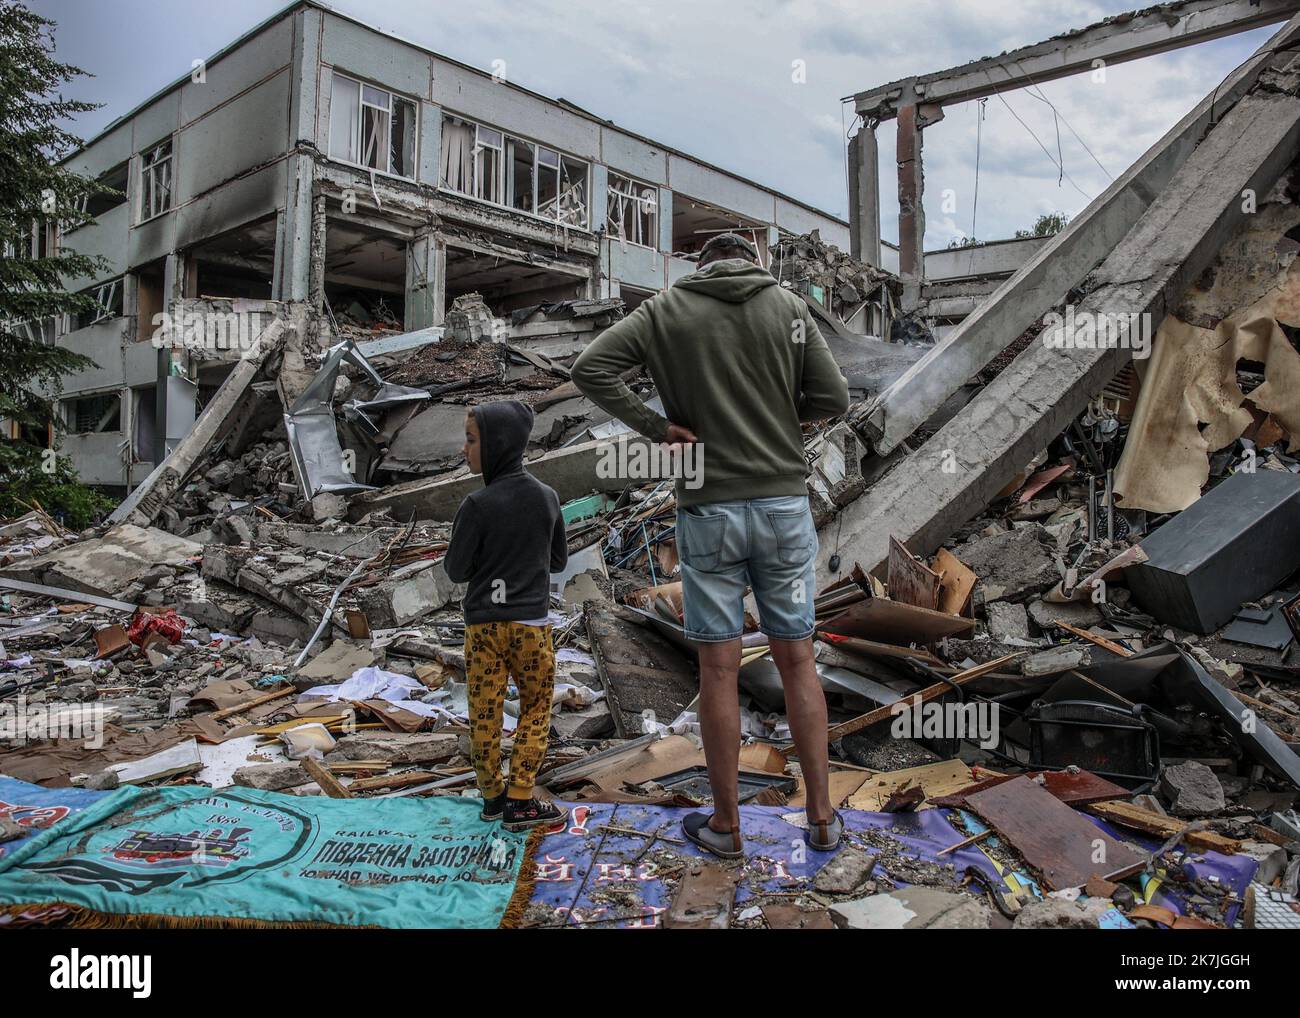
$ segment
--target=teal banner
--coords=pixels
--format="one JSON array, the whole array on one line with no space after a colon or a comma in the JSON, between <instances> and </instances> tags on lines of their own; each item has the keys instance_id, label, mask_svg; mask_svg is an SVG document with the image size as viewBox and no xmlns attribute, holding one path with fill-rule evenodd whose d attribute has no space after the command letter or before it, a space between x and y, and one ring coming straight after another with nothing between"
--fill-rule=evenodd
<instances>
[{"instance_id":1,"label":"teal banner","mask_svg":"<svg viewBox=\"0 0 1300 1018\"><path fill-rule=\"evenodd\" d=\"M48 914L94 925L319 925L407 928L485 928L501 926L514 897L523 908L529 888L516 889L528 847L527 836L478 819L479 801L452 797L364 799L300 797L233 787L218 790L180 786L152 789L122 788L34 836L0 861L0 905L8 917L34 918L42 914L31 906L60 905Z\"/></svg>"}]
</instances>

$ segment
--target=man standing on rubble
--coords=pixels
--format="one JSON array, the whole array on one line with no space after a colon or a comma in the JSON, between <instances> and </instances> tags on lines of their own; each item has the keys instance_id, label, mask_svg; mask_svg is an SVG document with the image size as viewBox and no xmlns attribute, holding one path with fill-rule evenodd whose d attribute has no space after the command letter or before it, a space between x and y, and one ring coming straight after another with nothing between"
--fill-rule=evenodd
<instances>
[{"instance_id":1,"label":"man standing on rubble","mask_svg":"<svg viewBox=\"0 0 1300 1018\"><path fill-rule=\"evenodd\" d=\"M756 247L735 233L715 235L701 251L697 270L642 304L591 343L572 366L572 380L588 398L651 440L671 444L695 443L701 476L677 481L677 543L681 567L686 635L697 642L700 668L700 723L714 803L714 814L692 813L682 823L689 840L723 859L743 855L738 800L740 725L737 686L746 586L751 588L784 687L786 707L806 789L810 847L829 852L839 845L844 822L829 800L826 704L813 661L816 532L808 505L802 423L831 418L848 410L848 387L804 303L759 265ZM647 369L662 399L667 419L645 406L619 376L637 366Z\"/></svg>"}]
</instances>

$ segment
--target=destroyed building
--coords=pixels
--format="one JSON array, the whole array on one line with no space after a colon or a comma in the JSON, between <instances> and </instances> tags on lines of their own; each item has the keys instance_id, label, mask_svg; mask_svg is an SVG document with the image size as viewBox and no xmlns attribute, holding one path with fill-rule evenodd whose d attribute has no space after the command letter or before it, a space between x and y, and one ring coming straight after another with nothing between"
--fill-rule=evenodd
<instances>
[{"instance_id":1,"label":"destroyed building","mask_svg":"<svg viewBox=\"0 0 1300 1018\"><path fill-rule=\"evenodd\" d=\"M293 156L314 182L306 234L279 239L298 270L270 294L177 298L211 310L253 301L268 320L164 458L100 528L74 535L39 510L0 527L0 699L26 697L25 730L0 742L0 790L57 803L73 815L58 823L28 813L0 834L0 918L39 925L153 915L145 894L93 901L71 886L92 848L128 873L142 856L213 851L217 865L238 866L244 828L183 833L192 802L273 804L288 828L325 795L363 826L406 832L436 817L474 860L494 858L472 915L409 876L396 839L323 848L299 874L325 903L285 910L303 922L390 925L505 925L550 928L1296 928L1300 916L1300 153L1300 1L1186 0L1110 19L1021 50L860 94L850 251L827 226L785 235L778 197L762 248L775 275L809 302L854 397L845 418L806 428L809 489L819 530L815 665L830 708L831 797L846 819L845 845L830 859L801 851L806 791L776 666L750 609L740 644L741 782L747 857L719 866L677 836L682 813L711 799L699 737L697 660L685 633L671 479L630 480L601 470L609 451L645 444L586 404L568 376L574 355L628 303L618 275L585 291L513 303L491 277L437 300L405 276L401 315L321 267L340 170L326 156ZM950 102L1274 23L1281 27L1057 235L948 263L923 252L921 131ZM480 821L468 753L462 592L441 567L456 506L478 484L456 452L465 407L508 394L538 411L527 467L562 498L571 564L551 581L558 684L540 785L575 808L572 825L508 843ZM882 118L897 115L903 225L896 276L879 233L870 150ZM124 838L98 811L149 793L167 804L152 826ZM231 918L184 905L192 874L182 868L168 916L213 926ZM398 184L376 175L368 224L406 207ZM460 229L471 205L437 192L438 229ZM431 912L411 915L379 887L392 875ZM304 3L290 19L333 26L335 17ZM309 34L301 58L344 60ZM101 746L66 735L97 722ZM645 401L657 398L649 378L627 378ZM336 30L355 42L364 30L340 19Z\"/></svg>"},{"instance_id":2,"label":"destroyed building","mask_svg":"<svg viewBox=\"0 0 1300 1018\"><path fill-rule=\"evenodd\" d=\"M65 379L62 408L69 431L62 448L86 482L123 492L138 484L187 431L246 343L263 300L301 301L345 324L409 331L440 327L456 298L478 292L497 317L546 302L619 298L628 309L693 269L692 255L712 233L737 229L764 251L779 237L818 231L825 240L847 249L848 231L842 220L580 109L395 38L318 4L289 5L86 142L66 165L122 192L92 201L96 222L56 238L66 248L108 259L103 277L67 281L68 288L93 294L100 309L73 321L33 323L49 341L87 355L98 365ZM150 340L194 314L206 314L208 338L161 351Z\"/></svg>"}]
</instances>

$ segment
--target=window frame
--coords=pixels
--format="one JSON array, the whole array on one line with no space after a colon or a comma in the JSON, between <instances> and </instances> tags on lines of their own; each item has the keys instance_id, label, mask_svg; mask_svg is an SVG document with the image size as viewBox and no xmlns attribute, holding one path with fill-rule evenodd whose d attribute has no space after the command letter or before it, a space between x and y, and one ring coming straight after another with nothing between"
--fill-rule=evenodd
<instances>
[{"instance_id":1,"label":"window frame","mask_svg":"<svg viewBox=\"0 0 1300 1018\"><path fill-rule=\"evenodd\" d=\"M607 228L607 234L610 240L623 244L659 251L661 222L660 215L662 208L658 185L615 170L610 169L607 183L606 222L610 222L608 198L610 194L617 194L640 206L642 198L633 192L638 188L645 188L654 191L653 236L653 243L644 243L628 238L616 235ZM625 191L615 187L614 183L615 179L626 181L629 189ZM637 215L643 214L638 211Z\"/></svg>"},{"instance_id":2,"label":"window frame","mask_svg":"<svg viewBox=\"0 0 1300 1018\"><path fill-rule=\"evenodd\" d=\"M507 196L506 150L510 141L528 146L533 152L532 210L519 209L510 204L482 197L445 184L441 170L442 154L440 146L437 190L532 219L538 222L591 233L592 207L591 198L592 162L529 137L510 132L459 114L443 108L442 114L443 120L452 120L474 129L474 161L478 161L480 149L487 147L498 153L498 165L496 190L503 198ZM543 170L554 174L558 202L565 160L581 164L585 171L583 185L586 202L585 222L581 224L566 223L557 216L549 217L537 213ZM485 130L500 136L500 144L483 146L479 132ZM541 159L544 152L555 158L554 164L544 164Z\"/></svg>"},{"instance_id":3,"label":"window frame","mask_svg":"<svg viewBox=\"0 0 1300 1018\"><path fill-rule=\"evenodd\" d=\"M330 90L331 113L327 121L327 135L326 155L329 160L367 173L374 173L396 180L417 183L421 133L419 100L335 69L331 73ZM372 167L362 162L351 160L334 153L334 129L333 106L334 82L340 79L357 87L357 117L350 126L349 146L360 158L364 158L362 147L363 128L367 109L381 110L385 115L386 133L383 147L385 168ZM410 176L392 172L392 151L393 109L395 101L407 102L412 108L412 121L415 133ZM365 93L367 88L384 94L389 101L386 109L367 99Z\"/></svg>"},{"instance_id":4,"label":"window frame","mask_svg":"<svg viewBox=\"0 0 1300 1018\"><path fill-rule=\"evenodd\" d=\"M95 316L83 324L79 324L80 315L66 314L63 332L69 334L115 318L125 317L125 276L117 276L87 288L81 292L93 296L99 309ZM121 310L114 310L115 305L120 306Z\"/></svg>"},{"instance_id":5,"label":"window frame","mask_svg":"<svg viewBox=\"0 0 1300 1018\"><path fill-rule=\"evenodd\" d=\"M138 211L137 226L167 214L174 209L176 175L174 171L175 161L175 151L174 136L169 135L164 139L141 150L138 156L140 161L138 180ZM146 182L154 171L165 163L168 169L167 202L165 207L155 212L151 212L145 208L146 200L152 205L151 199L153 192ZM146 161L149 155L164 147L168 148L167 155L151 163Z\"/></svg>"}]
</instances>

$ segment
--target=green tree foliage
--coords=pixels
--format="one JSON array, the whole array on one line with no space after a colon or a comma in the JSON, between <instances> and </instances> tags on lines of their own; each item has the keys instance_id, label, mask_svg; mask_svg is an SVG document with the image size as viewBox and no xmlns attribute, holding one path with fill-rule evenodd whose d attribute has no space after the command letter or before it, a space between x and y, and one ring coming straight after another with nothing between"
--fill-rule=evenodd
<instances>
[{"instance_id":1,"label":"green tree foliage","mask_svg":"<svg viewBox=\"0 0 1300 1018\"><path fill-rule=\"evenodd\" d=\"M1016 239L1051 236L1063 230L1069 221L1069 217L1066 213L1054 212L1044 214L1038 217L1030 230L1018 230L1014 233Z\"/></svg>"},{"instance_id":2,"label":"green tree foliage","mask_svg":"<svg viewBox=\"0 0 1300 1018\"><path fill-rule=\"evenodd\" d=\"M86 72L55 59L52 22L11 0L0 0L0 246L0 418L8 422L0 448L0 515L13 515L36 498L48 511L63 513L74 527L84 525L104 500L78 485L70 467L45 451L62 430L53 406L66 373L94 366L93 360L47 342L40 326L51 319L93 311L96 300L87 294L68 293L63 281L104 274L107 263L44 243L58 222L67 230L93 220L83 209L85 198L113 190L58 165L81 144L79 139L61 126L76 115L95 109L96 104L62 98L61 88Z\"/></svg>"}]
</instances>

